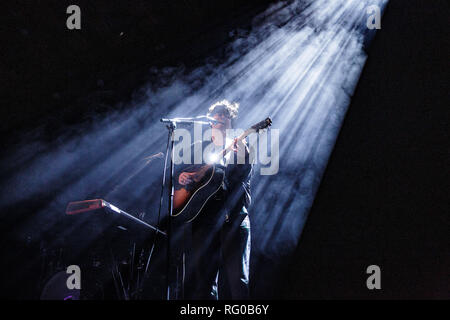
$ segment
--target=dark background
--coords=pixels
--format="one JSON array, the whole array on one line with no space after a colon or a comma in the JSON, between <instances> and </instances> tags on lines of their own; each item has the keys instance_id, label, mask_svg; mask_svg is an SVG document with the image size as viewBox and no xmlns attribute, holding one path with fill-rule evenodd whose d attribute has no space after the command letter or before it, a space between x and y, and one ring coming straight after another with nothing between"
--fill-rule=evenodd
<instances>
[{"instance_id":1,"label":"dark background","mask_svg":"<svg viewBox=\"0 0 450 320\"><path fill-rule=\"evenodd\" d=\"M382 20L382 27L367 50L369 56L306 224L295 255L288 261L272 298L288 299L333 298L374 298L378 299L421 298L449 298L449 277L450 264L448 206L448 110L449 4L444 1L400 1L390 0ZM184 65L188 70L203 62L206 56L220 57L225 43L233 39L229 32L236 28L250 28L251 17L264 10L271 1L183 1L151 2L138 0L132 3L105 1L76 1L82 9L82 31L70 31L65 28L65 9L71 3L63 1L10 1L2 7L5 25L1 58L2 89L1 106L1 140L3 153L12 150L38 128L42 138L50 143L63 132L75 129L77 124L89 122L92 118L124 107L139 86L156 80L149 69L154 66L160 67ZM372 264L380 265L382 275L382 290L370 291L366 288L366 267ZM8 252L21 243L11 243L8 238L14 231L3 232L2 251ZM2 227L5 231L18 222L14 216L2 216ZM38 199L21 209L28 211L43 205L46 199ZM18 292L2 292L2 296L12 298L34 298L22 294Z\"/></svg>"}]
</instances>

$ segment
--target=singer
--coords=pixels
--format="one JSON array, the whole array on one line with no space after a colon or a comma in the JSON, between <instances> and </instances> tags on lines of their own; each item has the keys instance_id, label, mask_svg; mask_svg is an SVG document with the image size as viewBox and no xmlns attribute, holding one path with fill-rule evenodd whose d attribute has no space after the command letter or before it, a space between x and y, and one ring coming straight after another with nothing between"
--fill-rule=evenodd
<instances>
[{"instance_id":1,"label":"singer","mask_svg":"<svg viewBox=\"0 0 450 320\"><path fill-rule=\"evenodd\" d=\"M249 163L249 150L245 140L239 141L226 137L226 130L231 129L233 120L237 117L239 104L223 100L212 105L208 111L208 116L216 120L211 122L212 131L211 141L195 142L192 146L193 154L196 144L200 143L202 152L212 143L217 147L222 148L230 143L234 143L234 155L246 157L240 161L227 163L227 157L217 160L215 168L224 172L224 180L218 192L214 193L201 210L201 212L191 225L191 248L187 249L185 292L185 299L249 299L250 228L250 222L247 210L251 200L250 193L250 183L253 164ZM186 165L181 165L176 168L178 186L187 187L194 178L194 172L189 172Z\"/></svg>"}]
</instances>

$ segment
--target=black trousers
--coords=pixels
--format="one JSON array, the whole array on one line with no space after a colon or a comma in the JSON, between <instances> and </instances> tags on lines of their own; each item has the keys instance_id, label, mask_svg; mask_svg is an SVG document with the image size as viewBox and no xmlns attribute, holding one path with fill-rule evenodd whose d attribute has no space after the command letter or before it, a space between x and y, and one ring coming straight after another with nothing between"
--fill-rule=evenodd
<instances>
[{"instance_id":1,"label":"black trousers","mask_svg":"<svg viewBox=\"0 0 450 320\"><path fill-rule=\"evenodd\" d=\"M191 248L187 255L186 266L185 299L249 299L249 273L251 238L250 233L250 221L246 210L244 206L239 214L230 221L226 222L220 219L214 223L203 222L192 225Z\"/></svg>"}]
</instances>

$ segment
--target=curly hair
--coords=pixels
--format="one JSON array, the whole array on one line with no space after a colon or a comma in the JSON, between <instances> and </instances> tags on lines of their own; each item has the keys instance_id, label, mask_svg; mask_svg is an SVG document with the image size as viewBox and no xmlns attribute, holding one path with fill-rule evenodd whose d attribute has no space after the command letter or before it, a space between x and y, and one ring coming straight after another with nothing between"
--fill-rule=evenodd
<instances>
[{"instance_id":1,"label":"curly hair","mask_svg":"<svg viewBox=\"0 0 450 320\"><path fill-rule=\"evenodd\" d=\"M223 100L215 103L209 107L208 112L208 116L212 116L213 115L219 110L223 110L227 111L229 118L232 119L236 118L238 113L239 105L238 103L231 103L227 100Z\"/></svg>"}]
</instances>

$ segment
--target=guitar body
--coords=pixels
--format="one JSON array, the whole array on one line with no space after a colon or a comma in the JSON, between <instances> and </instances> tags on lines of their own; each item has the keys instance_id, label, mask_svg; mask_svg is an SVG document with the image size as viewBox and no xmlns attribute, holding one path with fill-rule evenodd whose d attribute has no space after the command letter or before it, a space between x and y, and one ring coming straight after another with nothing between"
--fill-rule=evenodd
<instances>
[{"instance_id":1,"label":"guitar body","mask_svg":"<svg viewBox=\"0 0 450 320\"><path fill-rule=\"evenodd\" d=\"M180 185L177 183L178 177L176 177L175 182L176 187L174 191L173 206L173 211L172 215L174 223L188 223L194 220L200 213L206 203L220 188L224 179L224 171L213 165L202 165L198 167L196 176L190 184L186 186Z\"/></svg>"}]
</instances>

